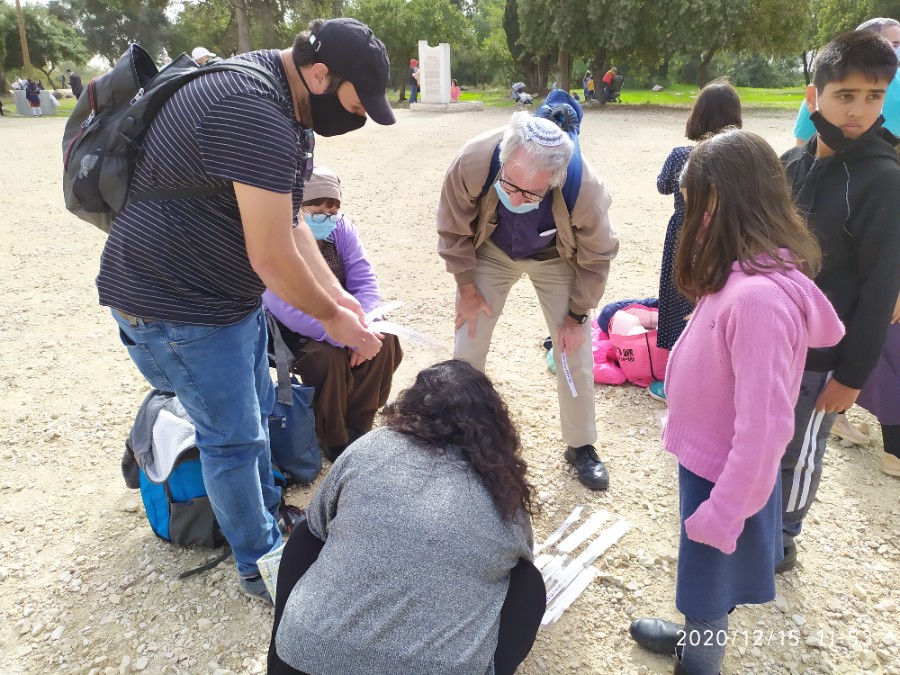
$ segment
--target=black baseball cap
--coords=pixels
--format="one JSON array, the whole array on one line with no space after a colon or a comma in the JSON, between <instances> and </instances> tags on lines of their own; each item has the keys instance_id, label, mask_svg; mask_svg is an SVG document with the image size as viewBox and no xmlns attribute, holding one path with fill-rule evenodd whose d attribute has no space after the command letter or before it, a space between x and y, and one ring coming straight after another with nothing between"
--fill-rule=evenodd
<instances>
[{"instance_id":1,"label":"black baseball cap","mask_svg":"<svg viewBox=\"0 0 900 675\"><path fill-rule=\"evenodd\" d=\"M369 27L353 18L339 18L325 21L316 33L312 34L309 39L317 54L318 60L325 64L336 76L353 84L368 116L381 125L395 124L395 117L385 95L389 80L389 60L383 42L377 38Z\"/></svg>"}]
</instances>

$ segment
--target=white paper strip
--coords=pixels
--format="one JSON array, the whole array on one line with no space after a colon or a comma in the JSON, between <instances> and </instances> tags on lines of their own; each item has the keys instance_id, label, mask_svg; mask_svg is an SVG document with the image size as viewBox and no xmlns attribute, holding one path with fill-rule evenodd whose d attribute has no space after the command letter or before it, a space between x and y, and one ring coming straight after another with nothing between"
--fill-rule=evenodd
<instances>
[{"instance_id":1,"label":"white paper strip","mask_svg":"<svg viewBox=\"0 0 900 675\"><path fill-rule=\"evenodd\" d=\"M556 582L548 593L548 603L552 595L557 595L569 585L581 572L585 568L593 564L598 557L621 538L630 528L630 524L620 519L611 527L590 544L587 549L574 560L553 576Z\"/></svg>"},{"instance_id":2,"label":"white paper strip","mask_svg":"<svg viewBox=\"0 0 900 675\"><path fill-rule=\"evenodd\" d=\"M549 547L556 543L561 538L564 533L571 525L579 520L584 510L584 506L576 506L573 510L561 525L542 543L535 547L534 553L537 554L544 549Z\"/></svg>"},{"instance_id":3,"label":"white paper strip","mask_svg":"<svg viewBox=\"0 0 900 675\"><path fill-rule=\"evenodd\" d=\"M404 305L403 301L391 301L373 309L369 312L365 314L366 323L370 323L378 319L380 319L390 312Z\"/></svg>"},{"instance_id":4,"label":"white paper strip","mask_svg":"<svg viewBox=\"0 0 900 675\"><path fill-rule=\"evenodd\" d=\"M538 570L542 570L546 565L556 557L553 554L545 553L537 556L534 561L534 565Z\"/></svg>"},{"instance_id":5,"label":"white paper strip","mask_svg":"<svg viewBox=\"0 0 900 675\"><path fill-rule=\"evenodd\" d=\"M575 386L569 369L565 352L561 352L561 362L566 380L573 398L577 398L578 394Z\"/></svg>"},{"instance_id":6,"label":"white paper strip","mask_svg":"<svg viewBox=\"0 0 900 675\"><path fill-rule=\"evenodd\" d=\"M429 349L446 352L446 347L440 342L424 334L391 321L380 320L376 320L369 323L369 329L378 333L386 333L393 334Z\"/></svg>"},{"instance_id":7,"label":"white paper strip","mask_svg":"<svg viewBox=\"0 0 900 675\"><path fill-rule=\"evenodd\" d=\"M546 627L556 622L562 614L587 587L597 575L598 571L595 567L589 566L580 573L569 587L551 604L548 596L548 606L542 619L541 625Z\"/></svg>"},{"instance_id":8,"label":"white paper strip","mask_svg":"<svg viewBox=\"0 0 900 675\"><path fill-rule=\"evenodd\" d=\"M599 530L602 525L610 518L610 512L600 510L591 515L584 523L557 546L558 550L564 553L570 553Z\"/></svg>"}]
</instances>

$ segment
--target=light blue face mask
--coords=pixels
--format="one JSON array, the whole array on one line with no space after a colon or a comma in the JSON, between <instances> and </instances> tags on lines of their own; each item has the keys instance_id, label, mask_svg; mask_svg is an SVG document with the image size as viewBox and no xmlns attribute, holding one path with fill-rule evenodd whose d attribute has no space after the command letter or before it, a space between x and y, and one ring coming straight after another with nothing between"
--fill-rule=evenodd
<instances>
[{"instance_id":1,"label":"light blue face mask","mask_svg":"<svg viewBox=\"0 0 900 675\"><path fill-rule=\"evenodd\" d=\"M311 214L305 213L304 220L316 240L324 240L328 238L335 229L338 221L342 218L341 214Z\"/></svg>"},{"instance_id":2,"label":"light blue face mask","mask_svg":"<svg viewBox=\"0 0 900 675\"><path fill-rule=\"evenodd\" d=\"M525 202L518 206L513 206L510 201L510 197L502 187L498 179L494 186L500 201L505 208L511 212L517 214L524 214L535 210L540 206L540 202Z\"/></svg>"}]
</instances>

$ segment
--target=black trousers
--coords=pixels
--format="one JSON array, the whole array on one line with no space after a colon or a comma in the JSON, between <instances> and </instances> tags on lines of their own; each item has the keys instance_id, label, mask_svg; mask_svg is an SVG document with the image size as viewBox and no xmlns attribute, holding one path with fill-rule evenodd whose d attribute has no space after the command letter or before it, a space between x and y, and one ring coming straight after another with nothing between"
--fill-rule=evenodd
<instances>
[{"instance_id":1,"label":"black trousers","mask_svg":"<svg viewBox=\"0 0 900 675\"><path fill-rule=\"evenodd\" d=\"M531 650L546 606L546 590L540 573L531 562L522 559L511 571L508 591L500 612L498 643L494 656L496 675L512 675ZM306 675L283 662L276 653L275 637L288 597L296 584L318 557L325 544L310 532L307 524L305 520L292 533L285 547L278 574L274 622L268 657L268 675Z\"/></svg>"}]
</instances>

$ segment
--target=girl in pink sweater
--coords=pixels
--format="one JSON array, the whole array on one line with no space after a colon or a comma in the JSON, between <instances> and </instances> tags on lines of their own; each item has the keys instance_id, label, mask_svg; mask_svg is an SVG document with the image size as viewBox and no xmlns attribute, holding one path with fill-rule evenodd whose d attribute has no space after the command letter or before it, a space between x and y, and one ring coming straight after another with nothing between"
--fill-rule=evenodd
<instances>
[{"instance_id":1,"label":"girl in pink sweater","mask_svg":"<svg viewBox=\"0 0 900 675\"><path fill-rule=\"evenodd\" d=\"M678 458L681 527L675 604L685 616L685 625L654 619L639 619L630 626L635 641L652 651L679 655L675 672L702 675L719 673L728 639L728 615L736 605L765 603L775 598L774 569L782 556L779 462L793 431L795 407L807 348L833 346L843 336L843 327L827 299L811 280L820 266L820 250L794 207L781 164L770 145L752 133L733 129L703 142L693 150L680 180L687 208L675 260L675 281L682 295L698 302L685 330L674 346L666 374L669 413L662 435L663 446Z\"/></svg>"}]
</instances>

